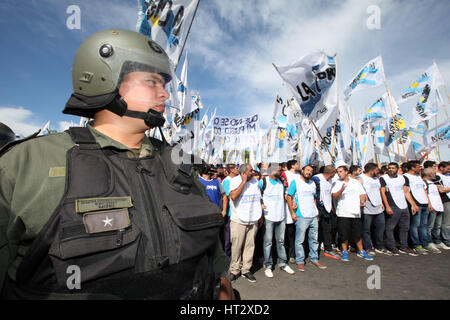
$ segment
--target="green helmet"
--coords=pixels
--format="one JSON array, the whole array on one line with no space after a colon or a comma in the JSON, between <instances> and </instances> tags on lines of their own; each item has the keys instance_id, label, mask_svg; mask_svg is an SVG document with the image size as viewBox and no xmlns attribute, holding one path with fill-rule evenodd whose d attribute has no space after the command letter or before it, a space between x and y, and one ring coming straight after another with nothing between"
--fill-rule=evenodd
<instances>
[{"instance_id":1,"label":"green helmet","mask_svg":"<svg viewBox=\"0 0 450 320\"><path fill-rule=\"evenodd\" d=\"M63 113L88 117L92 118L96 111L106 108L121 115L125 114L122 106L118 106L114 101L118 95L117 91L124 76L132 71L140 71L153 72L162 75L167 83L172 79L172 66L166 53L158 44L143 34L128 30L106 30L95 33L82 43L75 54L72 71L73 94L67 103Z\"/></svg>"}]
</instances>

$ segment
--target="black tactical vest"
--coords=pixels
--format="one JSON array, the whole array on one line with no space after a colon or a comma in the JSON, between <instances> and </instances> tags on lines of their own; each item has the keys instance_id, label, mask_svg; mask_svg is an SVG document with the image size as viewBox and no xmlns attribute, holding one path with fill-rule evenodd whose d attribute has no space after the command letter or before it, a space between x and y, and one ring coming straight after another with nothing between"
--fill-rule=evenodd
<instances>
[{"instance_id":1,"label":"black tactical vest","mask_svg":"<svg viewBox=\"0 0 450 320\"><path fill-rule=\"evenodd\" d=\"M219 209L208 198L204 190L192 177L189 165L175 165L171 159L172 147L159 143L151 155L141 158L133 158L125 151L111 147L101 148L87 128L69 128L69 133L76 145L67 152L65 191L60 203L27 252L16 273L16 282L10 281L7 285L8 298L103 299L214 299L218 289L218 280L214 274L212 254L223 222ZM81 278L77 286L77 269Z\"/></svg>"}]
</instances>

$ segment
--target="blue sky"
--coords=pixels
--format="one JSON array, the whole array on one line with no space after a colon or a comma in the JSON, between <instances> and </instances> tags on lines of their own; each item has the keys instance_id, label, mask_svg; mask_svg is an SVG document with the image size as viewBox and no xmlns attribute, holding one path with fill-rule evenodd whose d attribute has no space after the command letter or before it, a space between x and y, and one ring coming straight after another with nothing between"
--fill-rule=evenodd
<instances>
[{"instance_id":1,"label":"blue sky","mask_svg":"<svg viewBox=\"0 0 450 320\"><path fill-rule=\"evenodd\" d=\"M216 107L218 115L240 116L258 113L262 121L262 126L266 128L273 111L274 100L277 92L286 98L287 92L271 63L286 65L313 51L323 50L330 55L337 53L338 65L338 77L340 92L364 64L376 56L382 53L388 85L396 98L423 72L436 60L447 86L450 79L450 23L448 19L450 12L450 0L405 1L366 0L245 0L201 0L186 48L189 53L189 83L191 91L199 90L204 104L212 109ZM66 122L79 122L77 117L63 115L61 112L72 91L71 68L74 53L81 42L94 32L108 28L135 29L138 9L137 0L47 0L23 1L3 0L0 9L0 55L3 75L0 79L0 121L9 125L17 132L28 134L41 127L49 120L56 131ZM384 87L356 92L349 101L357 118L361 118L373 102L384 93ZM71 5L78 5L81 10L81 30L69 30L66 25L67 9ZM370 15L366 11L370 5L378 5L381 13L380 30L369 30L366 23ZM415 101L399 105L408 123ZM440 151L443 157L450 159L448 149ZM445 120L445 112L441 110L438 118ZM445 93L441 90L449 108ZM181 63L176 74L181 72Z\"/></svg>"}]
</instances>

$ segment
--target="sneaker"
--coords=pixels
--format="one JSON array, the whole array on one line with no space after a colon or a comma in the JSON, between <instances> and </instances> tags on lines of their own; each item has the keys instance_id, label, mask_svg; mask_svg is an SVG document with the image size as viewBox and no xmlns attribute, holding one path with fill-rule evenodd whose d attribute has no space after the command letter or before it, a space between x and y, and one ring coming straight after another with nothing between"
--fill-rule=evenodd
<instances>
[{"instance_id":1,"label":"sneaker","mask_svg":"<svg viewBox=\"0 0 450 320\"><path fill-rule=\"evenodd\" d=\"M305 264L301 263L297 265L299 271L304 272L305 270L304 265Z\"/></svg>"},{"instance_id":2,"label":"sneaker","mask_svg":"<svg viewBox=\"0 0 450 320\"><path fill-rule=\"evenodd\" d=\"M296 259L294 258L290 258L289 261L290 264L296 264Z\"/></svg>"},{"instance_id":3,"label":"sneaker","mask_svg":"<svg viewBox=\"0 0 450 320\"><path fill-rule=\"evenodd\" d=\"M324 243L321 243L320 248L323 252L324 249Z\"/></svg>"},{"instance_id":4,"label":"sneaker","mask_svg":"<svg viewBox=\"0 0 450 320\"><path fill-rule=\"evenodd\" d=\"M427 255L428 253L429 252L425 249L420 245L415 248L416 252L423 255Z\"/></svg>"},{"instance_id":5,"label":"sneaker","mask_svg":"<svg viewBox=\"0 0 450 320\"><path fill-rule=\"evenodd\" d=\"M344 250L343 250L341 254L341 260L344 261L348 262L349 260L348 255L348 251Z\"/></svg>"},{"instance_id":6,"label":"sneaker","mask_svg":"<svg viewBox=\"0 0 450 320\"><path fill-rule=\"evenodd\" d=\"M388 251L390 251L392 255L397 256L400 254L399 249L398 251L397 247L393 247L393 248Z\"/></svg>"},{"instance_id":7,"label":"sneaker","mask_svg":"<svg viewBox=\"0 0 450 320\"><path fill-rule=\"evenodd\" d=\"M323 254L324 254L324 256L330 257L330 258L338 260L342 258L340 256L338 253L331 251L329 251L325 250Z\"/></svg>"},{"instance_id":8,"label":"sneaker","mask_svg":"<svg viewBox=\"0 0 450 320\"><path fill-rule=\"evenodd\" d=\"M380 254L384 254L388 256L392 256L392 253L388 250L384 248L380 250L375 248L375 252Z\"/></svg>"},{"instance_id":9,"label":"sneaker","mask_svg":"<svg viewBox=\"0 0 450 320\"><path fill-rule=\"evenodd\" d=\"M284 266L279 268L282 270L288 273L289 274L293 274L295 273L294 270L293 270L287 265Z\"/></svg>"},{"instance_id":10,"label":"sneaker","mask_svg":"<svg viewBox=\"0 0 450 320\"><path fill-rule=\"evenodd\" d=\"M366 251L369 256L375 256L376 254L374 250L372 249Z\"/></svg>"},{"instance_id":11,"label":"sneaker","mask_svg":"<svg viewBox=\"0 0 450 320\"><path fill-rule=\"evenodd\" d=\"M310 261L309 263L312 265L313 265L321 269L327 269L327 267L319 262L314 262Z\"/></svg>"},{"instance_id":12,"label":"sneaker","mask_svg":"<svg viewBox=\"0 0 450 320\"><path fill-rule=\"evenodd\" d=\"M446 250L450 250L450 246L448 246L442 242L441 243L436 245L437 248L440 248Z\"/></svg>"},{"instance_id":13,"label":"sneaker","mask_svg":"<svg viewBox=\"0 0 450 320\"><path fill-rule=\"evenodd\" d=\"M256 282L256 278L254 277L252 273L248 272L244 274L242 274L242 277L246 278L249 282L255 283Z\"/></svg>"},{"instance_id":14,"label":"sneaker","mask_svg":"<svg viewBox=\"0 0 450 320\"><path fill-rule=\"evenodd\" d=\"M418 254L416 250L412 250L408 248L400 248L399 251L400 253L407 254L411 256L418 256Z\"/></svg>"},{"instance_id":15,"label":"sneaker","mask_svg":"<svg viewBox=\"0 0 450 320\"><path fill-rule=\"evenodd\" d=\"M272 268L266 268L264 272L266 277L271 278L273 278L273 273L271 269Z\"/></svg>"},{"instance_id":16,"label":"sneaker","mask_svg":"<svg viewBox=\"0 0 450 320\"><path fill-rule=\"evenodd\" d=\"M230 282L232 282L236 280L238 278L239 278L240 275L238 274L234 274L230 273L229 278Z\"/></svg>"},{"instance_id":17,"label":"sneaker","mask_svg":"<svg viewBox=\"0 0 450 320\"><path fill-rule=\"evenodd\" d=\"M374 259L368 254L367 253L365 250L363 250L357 253L357 255L358 257L363 258L366 260L371 261Z\"/></svg>"},{"instance_id":18,"label":"sneaker","mask_svg":"<svg viewBox=\"0 0 450 320\"><path fill-rule=\"evenodd\" d=\"M441 253L441 249L440 251L435 245L430 243L430 244L425 248L429 251L433 253Z\"/></svg>"}]
</instances>

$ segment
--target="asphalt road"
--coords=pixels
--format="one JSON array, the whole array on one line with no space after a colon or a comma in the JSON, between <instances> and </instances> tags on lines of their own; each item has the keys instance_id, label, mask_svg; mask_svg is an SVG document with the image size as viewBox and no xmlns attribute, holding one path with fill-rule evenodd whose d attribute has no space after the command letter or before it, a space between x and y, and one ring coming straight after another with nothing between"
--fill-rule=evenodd
<instances>
[{"instance_id":1,"label":"asphalt road","mask_svg":"<svg viewBox=\"0 0 450 320\"><path fill-rule=\"evenodd\" d=\"M275 277L267 278L264 274L264 268L260 268L254 273L257 283L251 283L242 276L233 282L233 287L240 292L242 300L307 300L311 299L326 300L360 300L390 300L425 299L450 300L450 250L443 250L440 254L429 253L428 255L411 256L402 254L398 256L389 256L377 254L372 261L367 261L356 256L356 253L350 253L348 262L333 259L320 255L320 262L329 268L322 270L310 264L308 258L305 265L305 272L300 272L295 265L290 265L296 274L290 275L276 267L273 271ZM378 273L380 275L379 282L375 280ZM368 282L372 288L368 289Z\"/></svg>"}]
</instances>

